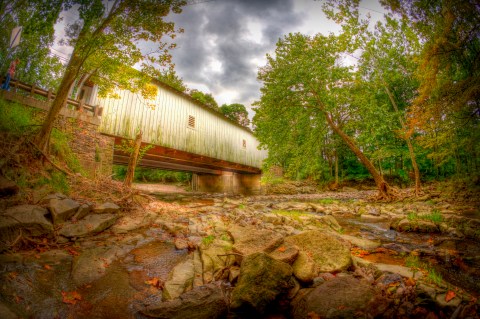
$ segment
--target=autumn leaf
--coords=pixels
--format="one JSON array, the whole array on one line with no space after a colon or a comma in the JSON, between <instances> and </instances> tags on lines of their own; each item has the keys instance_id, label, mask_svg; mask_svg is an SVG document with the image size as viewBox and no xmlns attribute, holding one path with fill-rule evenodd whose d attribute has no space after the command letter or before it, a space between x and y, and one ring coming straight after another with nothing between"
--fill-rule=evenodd
<instances>
[{"instance_id":1,"label":"autumn leaf","mask_svg":"<svg viewBox=\"0 0 480 319\"><path fill-rule=\"evenodd\" d=\"M68 292L63 291L61 292L62 296L62 301L63 303L75 305L77 301L83 300L80 294L78 292L74 291Z\"/></svg>"},{"instance_id":2,"label":"autumn leaf","mask_svg":"<svg viewBox=\"0 0 480 319\"><path fill-rule=\"evenodd\" d=\"M277 249L279 252L285 252L286 251L286 247L284 246L282 246Z\"/></svg>"},{"instance_id":3,"label":"autumn leaf","mask_svg":"<svg viewBox=\"0 0 480 319\"><path fill-rule=\"evenodd\" d=\"M145 281L145 284L147 284L159 289L163 289L163 283L156 277L155 277L150 280Z\"/></svg>"},{"instance_id":4,"label":"autumn leaf","mask_svg":"<svg viewBox=\"0 0 480 319\"><path fill-rule=\"evenodd\" d=\"M75 250L71 248L67 247L66 250L69 254L73 256L77 256L81 254Z\"/></svg>"},{"instance_id":5,"label":"autumn leaf","mask_svg":"<svg viewBox=\"0 0 480 319\"><path fill-rule=\"evenodd\" d=\"M445 301L448 302L454 298L456 297L456 295L454 291L449 290L446 294L445 297Z\"/></svg>"},{"instance_id":6,"label":"autumn leaf","mask_svg":"<svg viewBox=\"0 0 480 319\"><path fill-rule=\"evenodd\" d=\"M416 281L413 278L409 277L409 278L405 280L405 285L408 286L414 286L416 285Z\"/></svg>"},{"instance_id":7,"label":"autumn leaf","mask_svg":"<svg viewBox=\"0 0 480 319\"><path fill-rule=\"evenodd\" d=\"M309 319L321 319L321 317L316 313L312 311L307 314L307 315Z\"/></svg>"},{"instance_id":8,"label":"autumn leaf","mask_svg":"<svg viewBox=\"0 0 480 319\"><path fill-rule=\"evenodd\" d=\"M52 270L52 267L50 265L46 264L42 267L47 270Z\"/></svg>"}]
</instances>

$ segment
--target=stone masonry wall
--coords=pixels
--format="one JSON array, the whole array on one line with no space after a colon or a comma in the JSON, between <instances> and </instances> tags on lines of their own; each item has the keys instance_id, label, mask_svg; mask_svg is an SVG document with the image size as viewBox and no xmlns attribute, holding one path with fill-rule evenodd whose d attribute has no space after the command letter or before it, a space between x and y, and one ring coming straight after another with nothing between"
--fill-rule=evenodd
<instances>
[{"instance_id":1,"label":"stone masonry wall","mask_svg":"<svg viewBox=\"0 0 480 319\"><path fill-rule=\"evenodd\" d=\"M93 178L101 176L109 176L112 174L113 162L114 138L99 133L98 128L100 124L100 119L87 113L65 108L63 108L55 123L55 127L65 132L70 135L69 145L78 158L80 163L88 175ZM0 90L0 96L8 100L32 107L39 111L35 115L43 120L50 106L50 102L39 100L29 96L25 96L12 92Z\"/></svg>"}]
</instances>

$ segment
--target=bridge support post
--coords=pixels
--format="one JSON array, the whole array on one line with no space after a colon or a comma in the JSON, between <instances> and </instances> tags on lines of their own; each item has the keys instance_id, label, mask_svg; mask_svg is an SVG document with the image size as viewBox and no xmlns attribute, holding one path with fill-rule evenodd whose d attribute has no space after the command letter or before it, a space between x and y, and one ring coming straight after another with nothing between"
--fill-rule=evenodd
<instances>
[{"instance_id":1,"label":"bridge support post","mask_svg":"<svg viewBox=\"0 0 480 319\"><path fill-rule=\"evenodd\" d=\"M260 180L261 174L241 174L229 172L225 172L221 175L194 173L192 177L192 190L196 191L214 193L239 194L251 195L252 194L259 194L261 190Z\"/></svg>"}]
</instances>

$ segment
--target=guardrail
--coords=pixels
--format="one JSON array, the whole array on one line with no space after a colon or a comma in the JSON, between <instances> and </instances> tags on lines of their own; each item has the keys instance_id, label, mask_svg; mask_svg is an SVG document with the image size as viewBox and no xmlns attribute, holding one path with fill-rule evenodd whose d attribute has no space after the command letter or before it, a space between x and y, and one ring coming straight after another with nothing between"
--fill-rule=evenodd
<instances>
[{"instance_id":1,"label":"guardrail","mask_svg":"<svg viewBox=\"0 0 480 319\"><path fill-rule=\"evenodd\" d=\"M11 92L18 93L17 91L20 90L28 93L31 98L36 98L38 95L46 99L39 99L48 103L55 99L56 95L52 90L45 90L34 85L28 84L15 79L12 79L10 82ZM84 101L79 101L69 98L65 101L65 107L69 106L74 109L80 112L86 111L91 113L95 117L102 116L103 107L95 106L84 103ZM3 76L1 84L4 80Z\"/></svg>"}]
</instances>

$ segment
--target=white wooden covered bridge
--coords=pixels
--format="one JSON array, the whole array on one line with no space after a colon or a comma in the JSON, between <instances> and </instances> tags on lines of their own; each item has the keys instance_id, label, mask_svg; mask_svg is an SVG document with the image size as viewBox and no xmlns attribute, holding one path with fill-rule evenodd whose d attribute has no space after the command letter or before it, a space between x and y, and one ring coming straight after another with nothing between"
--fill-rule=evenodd
<instances>
[{"instance_id":1,"label":"white wooden covered bridge","mask_svg":"<svg viewBox=\"0 0 480 319\"><path fill-rule=\"evenodd\" d=\"M104 134L116 137L115 144L120 144L122 139L133 139L140 128L143 133L143 143L152 145L140 162L139 166L194 172L193 188L215 191L233 191L253 183L258 186L262 162L266 155L266 151L258 149L258 142L251 131L190 97L190 96L158 81L152 81L157 88L156 98L146 100L141 94L119 89L114 92L121 98L99 98L96 86L84 88L88 91L84 94L86 103L102 107L100 131ZM114 155L114 164L124 164L128 163L128 155L116 149Z\"/></svg>"}]
</instances>

